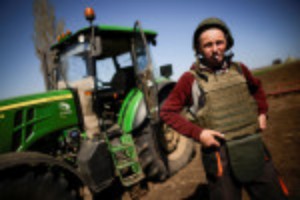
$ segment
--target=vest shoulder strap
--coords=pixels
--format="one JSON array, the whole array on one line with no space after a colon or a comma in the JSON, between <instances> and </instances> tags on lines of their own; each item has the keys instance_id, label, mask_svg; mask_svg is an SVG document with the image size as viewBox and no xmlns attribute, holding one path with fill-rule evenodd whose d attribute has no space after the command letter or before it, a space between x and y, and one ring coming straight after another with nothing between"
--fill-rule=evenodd
<instances>
[{"instance_id":1,"label":"vest shoulder strap","mask_svg":"<svg viewBox=\"0 0 300 200\"><path fill-rule=\"evenodd\" d=\"M242 75L244 75L242 67L240 62L232 62L231 65L231 67L235 67L236 70Z\"/></svg>"},{"instance_id":2,"label":"vest shoulder strap","mask_svg":"<svg viewBox=\"0 0 300 200\"><path fill-rule=\"evenodd\" d=\"M204 73L197 69L192 70L188 71L193 75L194 75L194 76L197 80L200 79L205 80L203 81L208 82L208 76Z\"/></svg>"}]
</instances>

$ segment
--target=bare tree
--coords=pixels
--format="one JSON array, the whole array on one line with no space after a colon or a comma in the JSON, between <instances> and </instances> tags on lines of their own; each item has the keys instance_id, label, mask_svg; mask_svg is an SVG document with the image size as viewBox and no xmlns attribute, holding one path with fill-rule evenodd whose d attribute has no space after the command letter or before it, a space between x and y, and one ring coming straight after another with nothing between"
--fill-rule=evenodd
<instances>
[{"instance_id":1,"label":"bare tree","mask_svg":"<svg viewBox=\"0 0 300 200\"><path fill-rule=\"evenodd\" d=\"M56 84L55 65L53 61L54 59L54 54L50 52L50 47L55 41L58 35L64 31L64 20L57 20L55 16L55 11L53 5L48 2L48 0L34 0L33 3L34 28L33 38L35 49L36 54L40 61L41 65L41 70L44 80L46 89L48 90L56 87L55 82Z\"/></svg>"}]
</instances>

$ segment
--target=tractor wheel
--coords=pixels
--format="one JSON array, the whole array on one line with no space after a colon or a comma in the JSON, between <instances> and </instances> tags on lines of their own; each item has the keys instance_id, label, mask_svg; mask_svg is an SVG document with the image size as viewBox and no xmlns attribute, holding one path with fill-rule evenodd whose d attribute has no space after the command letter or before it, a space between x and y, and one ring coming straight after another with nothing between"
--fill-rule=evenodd
<instances>
[{"instance_id":1,"label":"tractor wheel","mask_svg":"<svg viewBox=\"0 0 300 200\"><path fill-rule=\"evenodd\" d=\"M193 140L182 135L177 132L165 124L162 124L162 134L160 134L160 143L162 147L164 154L166 157L168 167L169 175L173 175L189 163L194 156L195 154L194 142Z\"/></svg>"},{"instance_id":2,"label":"tractor wheel","mask_svg":"<svg viewBox=\"0 0 300 200\"><path fill-rule=\"evenodd\" d=\"M0 187L0 199L20 200L24 199L37 200L42 200L40 199L47 200L76 200L78 196L75 191L69 191L68 188L69 182L62 176L57 177L52 172L47 172L41 173L35 170L31 170L33 171L21 172L15 171L15 173L9 173L10 175L4 177L6 178L1 178ZM17 170L23 171L21 168Z\"/></svg>"},{"instance_id":3,"label":"tractor wheel","mask_svg":"<svg viewBox=\"0 0 300 200\"><path fill-rule=\"evenodd\" d=\"M157 181L161 181L166 179L168 175L168 171L159 148L155 132L148 122L148 124L143 128L143 130L138 133L134 134L134 137L137 148L137 151L142 168L146 176L149 180Z\"/></svg>"},{"instance_id":4,"label":"tractor wheel","mask_svg":"<svg viewBox=\"0 0 300 200\"><path fill-rule=\"evenodd\" d=\"M162 150L164 153L165 159L167 163L169 174L170 176L174 174L184 167L185 166L191 161L195 154L195 149L194 142L192 139L185 136L177 132L165 124L166 123L161 122L160 126L161 130L157 133L160 143L161 148L162 146ZM162 106L165 101L171 90L167 90L162 92L161 91L160 102L160 107ZM181 114L186 117L185 111L184 110Z\"/></svg>"},{"instance_id":5,"label":"tractor wheel","mask_svg":"<svg viewBox=\"0 0 300 200\"><path fill-rule=\"evenodd\" d=\"M163 125L163 131L155 131L148 122L143 130L140 134L135 134L135 142L137 146L137 150L142 167L148 179L152 180L163 181L169 176L173 175L189 163L195 154L194 144L193 140L182 135L165 125Z\"/></svg>"}]
</instances>

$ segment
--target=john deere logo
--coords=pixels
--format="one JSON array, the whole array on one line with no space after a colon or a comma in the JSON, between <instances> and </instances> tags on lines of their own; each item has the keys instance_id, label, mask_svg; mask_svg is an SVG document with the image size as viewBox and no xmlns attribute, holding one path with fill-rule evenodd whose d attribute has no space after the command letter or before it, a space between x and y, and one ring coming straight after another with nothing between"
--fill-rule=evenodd
<instances>
[{"instance_id":1,"label":"john deere logo","mask_svg":"<svg viewBox=\"0 0 300 200\"><path fill-rule=\"evenodd\" d=\"M70 104L69 104L65 102L60 102L59 104L60 116L63 117L66 115L68 115L72 114L72 112Z\"/></svg>"}]
</instances>

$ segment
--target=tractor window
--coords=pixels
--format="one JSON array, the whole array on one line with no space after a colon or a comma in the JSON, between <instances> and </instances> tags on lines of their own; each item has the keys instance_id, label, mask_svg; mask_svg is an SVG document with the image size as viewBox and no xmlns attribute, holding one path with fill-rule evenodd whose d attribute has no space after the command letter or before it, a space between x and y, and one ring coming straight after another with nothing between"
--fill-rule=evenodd
<instances>
[{"instance_id":1,"label":"tractor window","mask_svg":"<svg viewBox=\"0 0 300 200\"><path fill-rule=\"evenodd\" d=\"M141 47L137 47L136 51L137 55L137 60L138 68L139 72L141 72L145 70L148 66L149 59L146 53L146 51L144 47L140 46ZM161 77L160 76L159 70L156 65L154 58L153 60L152 51L152 46L149 44L148 43L149 52L151 60L152 68L154 77L157 78Z\"/></svg>"},{"instance_id":2,"label":"tractor window","mask_svg":"<svg viewBox=\"0 0 300 200\"><path fill-rule=\"evenodd\" d=\"M149 51L152 63L152 66L153 74L155 78L156 79L160 78L160 72L153 55L152 52L152 50L153 46L149 45L148 48L149 46Z\"/></svg>"},{"instance_id":3,"label":"tractor window","mask_svg":"<svg viewBox=\"0 0 300 200\"><path fill-rule=\"evenodd\" d=\"M80 56L71 56L73 57L69 57L69 59L64 62L63 67L66 71L66 78L68 81L69 82L74 82L82 79L87 76L86 66L86 62L84 58Z\"/></svg>"},{"instance_id":4,"label":"tractor window","mask_svg":"<svg viewBox=\"0 0 300 200\"><path fill-rule=\"evenodd\" d=\"M107 85L104 83L109 83L111 80L116 71L112 58L105 58L107 59L97 60L96 64L97 78L97 85L100 87Z\"/></svg>"},{"instance_id":5,"label":"tractor window","mask_svg":"<svg viewBox=\"0 0 300 200\"><path fill-rule=\"evenodd\" d=\"M127 66L132 66L132 58L130 53L128 52L123 54L122 54L118 56L117 55L117 60L120 66L120 68L129 67Z\"/></svg>"},{"instance_id":6,"label":"tractor window","mask_svg":"<svg viewBox=\"0 0 300 200\"><path fill-rule=\"evenodd\" d=\"M101 88L111 86L110 84L113 79L114 75L118 74L117 73L117 71L123 71L120 69L131 67L133 67L132 62L132 58L130 53L128 52L117 56L115 62L114 62L113 58L108 58L100 60L97 60L96 64L97 78L97 86Z\"/></svg>"},{"instance_id":7,"label":"tractor window","mask_svg":"<svg viewBox=\"0 0 300 200\"><path fill-rule=\"evenodd\" d=\"M65 79L70 83L80 80L81 80L87 76L87 70L86 70L88 50L88 45L86 44L76 44L67 50L61 57L61 63L60 80Z\"/></svg>"},{"instance_id":8,"label":"tractor window","mask_svg":"<svg viewBox=\"0 0 300 200\"><path fill-rule=\"evenodd\" d=\"M139 45L136 50L137 55L137 59L138 69L140 72L145 70L147 66L148 62L148 60L145 48L144 47L144 46L139 47Z\"/></svg>"}]
</instances>

